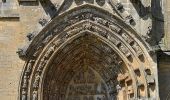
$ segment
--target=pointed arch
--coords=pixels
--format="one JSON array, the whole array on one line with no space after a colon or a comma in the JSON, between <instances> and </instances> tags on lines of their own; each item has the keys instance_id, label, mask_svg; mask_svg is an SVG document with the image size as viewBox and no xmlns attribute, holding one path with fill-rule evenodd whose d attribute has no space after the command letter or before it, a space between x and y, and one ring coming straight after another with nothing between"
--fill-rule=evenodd
<instances>
[{"instance_id":1,"label":"pointed arch","mask_svg":"<svg viewBox=\"0 0 170 100\"><path fill-rule=\"evenodd\" d=\"M57 68L52 65L55 59L57 60L65 56L61 52L67 53L67 59L71 59L66 62L62 62L66 64L64 66L68 66L72 63L72 66L76 64L72 59L77 59L78 61L78 66L82 66L80 59L83 59L87 57L81 58L82 52L86 52L91 56L87 58L92 61L94 60L96 63L91 65L98 67L97 69L101 66L109 66L113 64L111 63L110 65L105 62L109 62L109 59L105 60L100 57L103 54L97 54L96 48L91 45L88 46L92 49L86 49L94 51L92 53L88 53L91 51L81 50L81 46L75 46L81 44L93 44L94 46L98 46L99 49L98 52L103 52L104 55L109 55L111 59L116 65L121 66L119 70L123 70L123 73L116 73L116 85L121 85L125 92L122 92L123 90L118 91L116 95L117 97L120 92L125 93L125 99L146 99L150 98L152 99L157 98L158 89L157 84L157 77L156 79L157 72L156 65L153 60L153 58L149 54L150 48L148 44L144 41L142 39L139 34L135 32L133 28L118 17L102 9L95 6L89 4L85 4L68 11L56 17L46 26L44 28L30 43L27 47L28 47L24 53L24 55L20 56L27 60L25 68L22 75L20 91L20 100L49 100L43 98L45 90L44 85L47 81L45 81L47 77L46 77L50 72L55 73L53 68ZM76 52L81 52L76 55L80 55L76 58L73 52L68 53L68 51L74 51L75 48L81 51L75 51ZM101 60L96 60L97 57L105 61L98 65L97 62ZM92 55L93 53L97 55L96 58ZM114 55L119 58L114 59ZM86 64L90 67L90 62ZM84 41L89 39L88 43ZM55 66L63 66L59 64ZM109 49L111 52L106 51ZM116 90L116 87L112 88ZM60 74L57 75L59 78ZM67 73L63 75L68 75ZM52 84L48 86L53 86ZM63 79L64 82L64 78L60 78ZM82 39L79 38L82 37Z\"/></svg>"}]
</instances>

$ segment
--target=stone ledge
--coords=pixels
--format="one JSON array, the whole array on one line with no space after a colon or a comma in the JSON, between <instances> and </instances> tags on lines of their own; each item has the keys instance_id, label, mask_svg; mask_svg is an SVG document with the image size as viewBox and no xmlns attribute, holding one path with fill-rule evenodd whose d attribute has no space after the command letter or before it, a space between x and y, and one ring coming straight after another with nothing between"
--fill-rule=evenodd
<instances>
[{"instance_id":1,"label":"stone ledge","mask_svg":"<svg viewBox=\"0 0 170 100\"><path fill-rule=\"evenodd\" d=\"M18 13L15 13L11 14L0 14L0 18L19 18L19 14Z\"/></svg>"},{"instance_id":2,"label":"stone ledge","mask_svg":"<svg viewBox=\"0 0 170 100\"><path fill-rule=\"evenodd\" d=\"M26 6L38 6L39 4L38 0L18 0L19 4L19 5Z\"/></svg>"},{"instance_id":3,"label":"stone ledge","mask_svg":"<svg viewBox=\"0 0 170 100\"><path fill-rule=\"evenodd\" d=\"M0 20L19 20L20 17L18 13L12 13L8 14L0 14Z\"/></svg>"}]
</instances>

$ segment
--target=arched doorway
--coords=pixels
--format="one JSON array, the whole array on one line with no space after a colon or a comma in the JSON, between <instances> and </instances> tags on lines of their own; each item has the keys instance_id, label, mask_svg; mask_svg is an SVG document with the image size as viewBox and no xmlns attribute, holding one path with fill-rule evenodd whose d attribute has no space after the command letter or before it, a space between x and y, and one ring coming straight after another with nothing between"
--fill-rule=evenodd
<instances>
[{"instance_id":1,"label":"arched doorway","mask_svg":"<svg viewBox=\"0 0 170 100\"><path fill-rule=\"evenodd\" d=\"M57 98L57 100L85 100L87 97L87 100L91 99L94 100L100 99L105 100L114 100L118 94L119 91L123 92L127 92L122 90L122 85L126 87L124 82L121 83L121 82L117 80L118 75L127 74L128 74L126 66L118 55L114 52L112 48L107 45L107 44L102 42L99 38L100 38L87 31L88 32L82 33L81 33L80 37L78 37L60 50L54 58L53 63L49 66L51 66L46 75L44 80L43 91L44 92L43 96L42 96L44 100L52 100ZM131 81L133 80L131 78L129 81L129 85L132 85ZM123 97L126 98L128 97Z\"/></svg>"},{"instance_id":2,"label":"arched doorway","mask_svg":"<svg viewBox=\"0 0 170 100\"><path fill-rule=\"evenodd\" d=\"M23 100L128 100L135 99L133 100L146 99L158 99L157 75L157 70L156 65L149 53L150 48L132 28L119 17L107 11L93 5L89 4L85 4L74 8L54 18L31 42L26 50L24 55L21 55L27 62L24 69L21 81L20 94L20 99Z\"/></svg>"}]
</instances>

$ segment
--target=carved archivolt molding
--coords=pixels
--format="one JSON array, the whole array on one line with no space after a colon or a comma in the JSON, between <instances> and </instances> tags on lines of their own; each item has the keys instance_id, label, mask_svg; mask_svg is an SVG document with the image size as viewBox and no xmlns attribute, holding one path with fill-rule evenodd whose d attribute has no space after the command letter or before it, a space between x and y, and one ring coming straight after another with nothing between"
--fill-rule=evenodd
<instances>
[{"instance_id":1,"label":"carved archivolt molding","mask_svg":"<svg viewBox=\"0 0 170 100\"><path fill-rule=\"evenodd\" d=\"M67 94L67 86L72 83L69 83L76 72L80 69L84 68L83 65L92 66L91 68L100 74L105 84L111 87L108 94L110 98L129 99L139 100L140 99L149 99L154 100L158 98L157 79L156 65L153 60L149 54L150 48L132 28L121 19L115 15L108 12L92 5L87 4L75 8L64 13L54 18L49 24L45 26L43 30L33 38L26 50L20 50L19 55L27 61L21 80L20 95L20 100L47 100L53 96L59 100L65 100L66 98L65 94ZM57 91L49 90L55 86L58 87L56 90ZM53 76L58 79L54 81ZM109 66L117 66L115 67L111 67L108 69ZM101 66L103 66L101 70L99 70ZM118 95L125 95L122 97Z\"/></svg>"}]
</instances>

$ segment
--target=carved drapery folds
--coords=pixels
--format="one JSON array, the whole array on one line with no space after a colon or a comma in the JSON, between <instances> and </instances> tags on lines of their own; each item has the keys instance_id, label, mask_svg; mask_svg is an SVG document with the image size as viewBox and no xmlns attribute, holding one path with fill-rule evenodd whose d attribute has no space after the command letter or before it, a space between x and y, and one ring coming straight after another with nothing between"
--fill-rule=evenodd
<instances>
[{"instance_id":1,"label":"carved drapery folds","mask_svg":"<svg viewBox=\"0 0 170 100\"><path fill-rule=\"evenodd\" d=\"M153 98L157 96L156 90L157 86L156 77L150 77L155 75L155 73L152 68L153 68L154 64L149 54L148 55L149 47L134 30L121 19L110 13L98 7L86 4L82 6L77 7L54 18L49 24L45 26L43 30L32 40L25 53L24 59L28 60L23 73L20 90L20 100L51 100L55 99L60 100L75 100L74 93L79 94L77 98L85 98L82 100L91 99L89 98L98 99L106 98L106 100L117 99L123 98L123 100L132 99L140 99ZM86 92L84 93L87 96L82 96L78 93L79 89ZM147 75L147 70L145 69L150 69L151 73ZM81 71L86 74L76 75ZM87 89L91 86L93 86L93 90ZM96 83L96 79L98 79L99 84ZM87 93L93 94L91 97ZM91 77L87 76L90 75ZM141 85L137 84L140 83Z\"/></svg>"}]
</instances>

